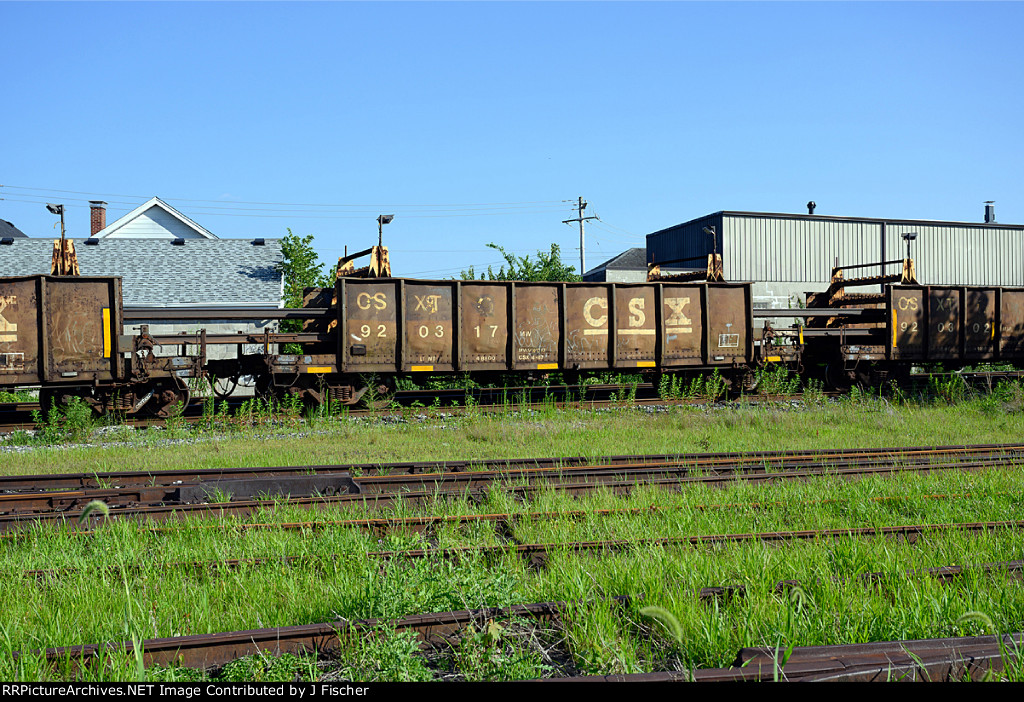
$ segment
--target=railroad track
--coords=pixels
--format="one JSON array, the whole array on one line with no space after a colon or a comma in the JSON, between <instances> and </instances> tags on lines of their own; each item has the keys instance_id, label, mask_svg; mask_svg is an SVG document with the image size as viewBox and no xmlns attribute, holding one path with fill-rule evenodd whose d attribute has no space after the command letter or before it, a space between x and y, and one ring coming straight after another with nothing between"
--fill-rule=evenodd
<instances>
[{"instance_id":1,"label":"railroad track","mask_svg":"<svg viewBox=\"0 0 1024 702\"><path fill-rule=\"evenodd\" d=\"M293 507L333 506L372 509L401 503L429 503L446 499L482 499L497 484L523 499L551 488L575 495L601 488L625 495L641 484L678 488L690 483L719 484L740 480L760 482L798 479L821 475L858 476L909 471L984 470L1024 460L1024 444L997 445L894 448L887 449L632 456L617 456L594 459L575 457L486 461L425 462L344 466L313 466L185 471L130 472L0 477L0 533L36 522L65 523L79 520L87 503L98 499L106 504L112 517L131 517L158 520L197 514L244 517L283 504Z\"/></svg>"},{"instance_id":2,"label":"railroad track","mask_svg":"<svg viewBox=\"0 0 1024 702\"><path fill-rule=\"evenodd\" d=\"M877 642L793 648L789 651L760 647L739 649L731 667L628 675L586 676L553 679L569 682L637 682L826 681L945 680L986 679L1019 662L1024 633L1006 635ZM458 644L461 632L473 625L481 631L488 622L528 621L558 625L581 603L548 602L500 608L487 608L417 615L396 619L367 619L145 640L139 644L145 667L178 665L203 670L219 668L238 658L249 655L313 654L330 656L346 638L375 636L382 629L414 632L422 650L452 648ZM41 657L52 666L81 671L92 666L102 666L109 658L131 659L135 653L135 643L128 641L63 647L13 654L14 659ZM698 594L703 599L714 599L721 588L706 588ZM610 600L624 609L632 605L628 597L616 597Z\"/></svg>"},{"instance_id":3,"label":"railroad track","mask_svg":"<svg viewBox=\"0 0 1024 702\"><path fill-rule=\"evenodd\" d=\"M706 404L712 401L707 398L661 398L651 382L631 385L544 386L401 391L395 394L389 407L378 409L355 407L344 408L349 417L384 416L420 409L424 412L439 410L458 413L470 410L484 412L560 408L577 408L582 405L588 408L615 407L630 404L657 406ZM41 412L40 404L33 402L0 403L0 434L38 429L33 413ZM202 397L192 400L176 420L189 424L224 421L219 417L211 418L205 414ZM141 415L119 418L119 424L136 428L167 425L166 419ZM801 400L804 394L761 394L749 393L742 396L748 402L784 402ZM244 421L236 415L248 399L232 398L226 400L217 400L218 408L223 401L235 415L227 418L229 422ZM826 397L838 397L842 393L826 392Z\"/></svg>"},{"instance_id":4,"label":"railroad track","mask_svg":"<svg viewBox=\"0 0 1024 702\"><path fill-rule=\"evenodd\" d=\"M181 570L198 572L235 569L243 567L282 566L317 563L332 563L350 559L401 560L441 559L458 561L469 558L515 556L524 560L530 568L539 569L545 568L553 555L574 553L603 555L632 552L640 549L684 547L696 548L731 543L781 543L847 538L893 538L915 544L922 535L951 532L981 533L1024 529L1024 520L994 522L923 524L805 530L694 535L681 537L540 543L519 543L510 528L502 531L508 542L494 546L463 546L440 548L436 547L329 554L313 558L307 555L284 555L208 561L178 561L146 565L164 570ZM23 570L22 576L39 580L58 579L80 571L73 568ZM116 574L121 572L120 567L110 567L107 572ZM953 577L963 571L949 570L946 576ZM877 579L881 574L866 574L866 579ZM139 569L133 566L128 571Z\"/></svg>"}]
</instances>

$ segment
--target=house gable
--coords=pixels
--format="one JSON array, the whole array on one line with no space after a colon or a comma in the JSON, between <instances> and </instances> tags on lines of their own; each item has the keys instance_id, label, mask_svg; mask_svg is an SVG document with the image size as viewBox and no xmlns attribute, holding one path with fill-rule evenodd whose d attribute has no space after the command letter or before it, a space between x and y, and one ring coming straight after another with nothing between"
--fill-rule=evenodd
<instances>
[{"instance_id":1,"label":"house gable","mask_svg":"<svg viewBox=\"0 0 1024 702\"><path fill-rule=\"evenodd\" d=\"M95 234L95 238L169 239L218 239L215 235L199 225L157 197L153 197L149 200Z\"/></svg>"}]
</instances>

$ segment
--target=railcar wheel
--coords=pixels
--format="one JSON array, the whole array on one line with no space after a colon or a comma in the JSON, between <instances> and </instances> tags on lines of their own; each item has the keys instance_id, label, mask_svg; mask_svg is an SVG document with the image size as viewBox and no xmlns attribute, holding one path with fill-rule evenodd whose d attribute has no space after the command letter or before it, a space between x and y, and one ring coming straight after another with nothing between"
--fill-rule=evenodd
<instances>
[{"instance_id":1,"label":"railcar wheel","mask_svg":"<svg viewBox=\"0 0 1024 702\"><path fill-rule=\"evenodd\" d=\"M148 401L142 406L141 411L152 417L165 419L182 413L188 405L190 400L190 393L188 388L184 386L173 387L165 385L157 385Z\"/></svg>"},{"instance_id":2,"label":"railcar wheel","mask_svg":"<svg viewBox=\"0 0 1024 702\"><path fill-rule=\"evenodd\" d=\"M215 396L220 399L226 399L232 395L239 383L239 377L234 376L225 378L221 377L215 379L212 384L212 389Z\"/></svg>"},{"instance_id":3,"label":"railcar wheel","mask_svg":"<svg viewBox=\"0 0 1024 702\"><path fill-rule=\"evenodd\" d=\"M101 416L104 411L103 403L94 398L90 388L42 388L39 393L39 401L43 418L48 420L52 417L64 412L73 403L78 402L88 407L94 416Z\"/></svg>"},{"instance_id":4,"label":"railcar wheel","mask_svg":"<svg viewBox=\"0 0 1024 702\"><path fill-rule=\"evenodd\" d=\"M366 408L377 411L386 409L391 406L395 396L396 388L394 380L390 378L371 377L364 379L365 383L365 389L361 390L362 394L361 402Z\"/></svg>"},{"instance_id":5,"label":"railcar wheel","mask_svg":"<svg viewBox=\"0 0 1024 702\"><path fill-rule=\"evenodd\" d=\"M832 362L827 364L825 371L825 378L827 386L831 389L836 391L843 392L849 391L852 385L851 381L841 362Z\"/></svg>"}]
</instances>

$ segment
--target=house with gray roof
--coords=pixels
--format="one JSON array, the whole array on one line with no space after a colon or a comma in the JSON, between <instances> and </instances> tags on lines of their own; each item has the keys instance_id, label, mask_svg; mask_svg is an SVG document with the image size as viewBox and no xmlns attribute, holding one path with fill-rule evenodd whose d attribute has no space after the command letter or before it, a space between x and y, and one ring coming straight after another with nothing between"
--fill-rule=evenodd
<instances>
[{"instance_id":1,"label":"house with gray roof","mask_svg":"<svg viewBox=\"0 0 1024 702\"><path fill-rule=\"evenodd\" d=\"M108 225L106 223L105 201L90 201L91 217L91 237L106 239L118 238L153 239L218 239L216 236L158 197L155 196Z\"/></svg>"},{"instance_id":2,"label":"house with gray roof","mask_svg":"<svg viewBox=\"0 0 1024 702\"><path fill-rule=\"evenodd\" d=\"M73 239L81 276L118 276L122 278L123 305L130 307L152 309L152 317L144 321L134 321L127 325L124 333L134 333L140 324L149 324L151 333L163 335L207 329L209 333L258 332L277 329L276 321L186 320L172 322L161 318L161 310L193 307L275 309L283 306L283 274L278 270L283 258L280 239L221 239L157 197L153 197L110 224L106 224L106 202L90 201L91 236L86 239ZM0 277L49 274L53 249L53 238L21 237L0 238ZM234 357L237 347L211 347L209 358Z\"/></svg>"},{"instance_id":3,"label":"house with gray roof","mask_svg":"<svg viewBox=\"0 0 1024 702\"><path fill-rule=\"evenodd\" d=\"M82 276L121 276L124 306L152 308L152 319L127 325L124 333L131 333L139 324L148 323L153 334L193 333L203 327L211 333L260 332L267 328L276 329L276 322L268 320L254 323L225 320L161 322L161 310L194 307L244 307L252 309L275 309L283 306L283 276L278 267L283 260L280 239L211 239L203 238L168 240L93 237L88 239L73 239ZM23 237L0 245L0 277L49 274L53 245L53 239ZM211 349L210 358L235 356L235 347Z\"/></svg>"},{"instance_id":4,"label":"house with gray roof","mask_svg":"<svg viewBox=\"0 0 1024 702\"><path fill-rule=\"evenodd\" d=\"M581 279L585 282L646 282L648 273L646 248L631 248L602 263L584 274Z\"/></svg>"},{"instance_id":5,"label":"house with gray roof","mask_svg":"<svg viewBox=\"0 0 1024 702\"><path fill-rule=\"evenodd\" d=\"M28 237L10 222L5 220L0 219L0 240L7 238L26 238Z\"/></svg>"}]
</instances>

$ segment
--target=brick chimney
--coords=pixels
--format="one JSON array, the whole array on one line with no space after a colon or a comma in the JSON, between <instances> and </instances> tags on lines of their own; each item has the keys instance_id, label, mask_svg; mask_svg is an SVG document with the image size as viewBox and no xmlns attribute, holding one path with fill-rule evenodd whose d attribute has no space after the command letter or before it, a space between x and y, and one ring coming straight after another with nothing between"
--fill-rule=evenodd
<instances>
[{"instance_id":1,"label":"brick chimney","mask_svg":"<svg viewBox=\"0 0 1024 702\"><path fill-rule=\"evenodd\" d=\"M107 203L103 201L90 201L91 221L90 237L94 236L106 227L106 213L105 206Z\"/></svg>"}]
</instances>

